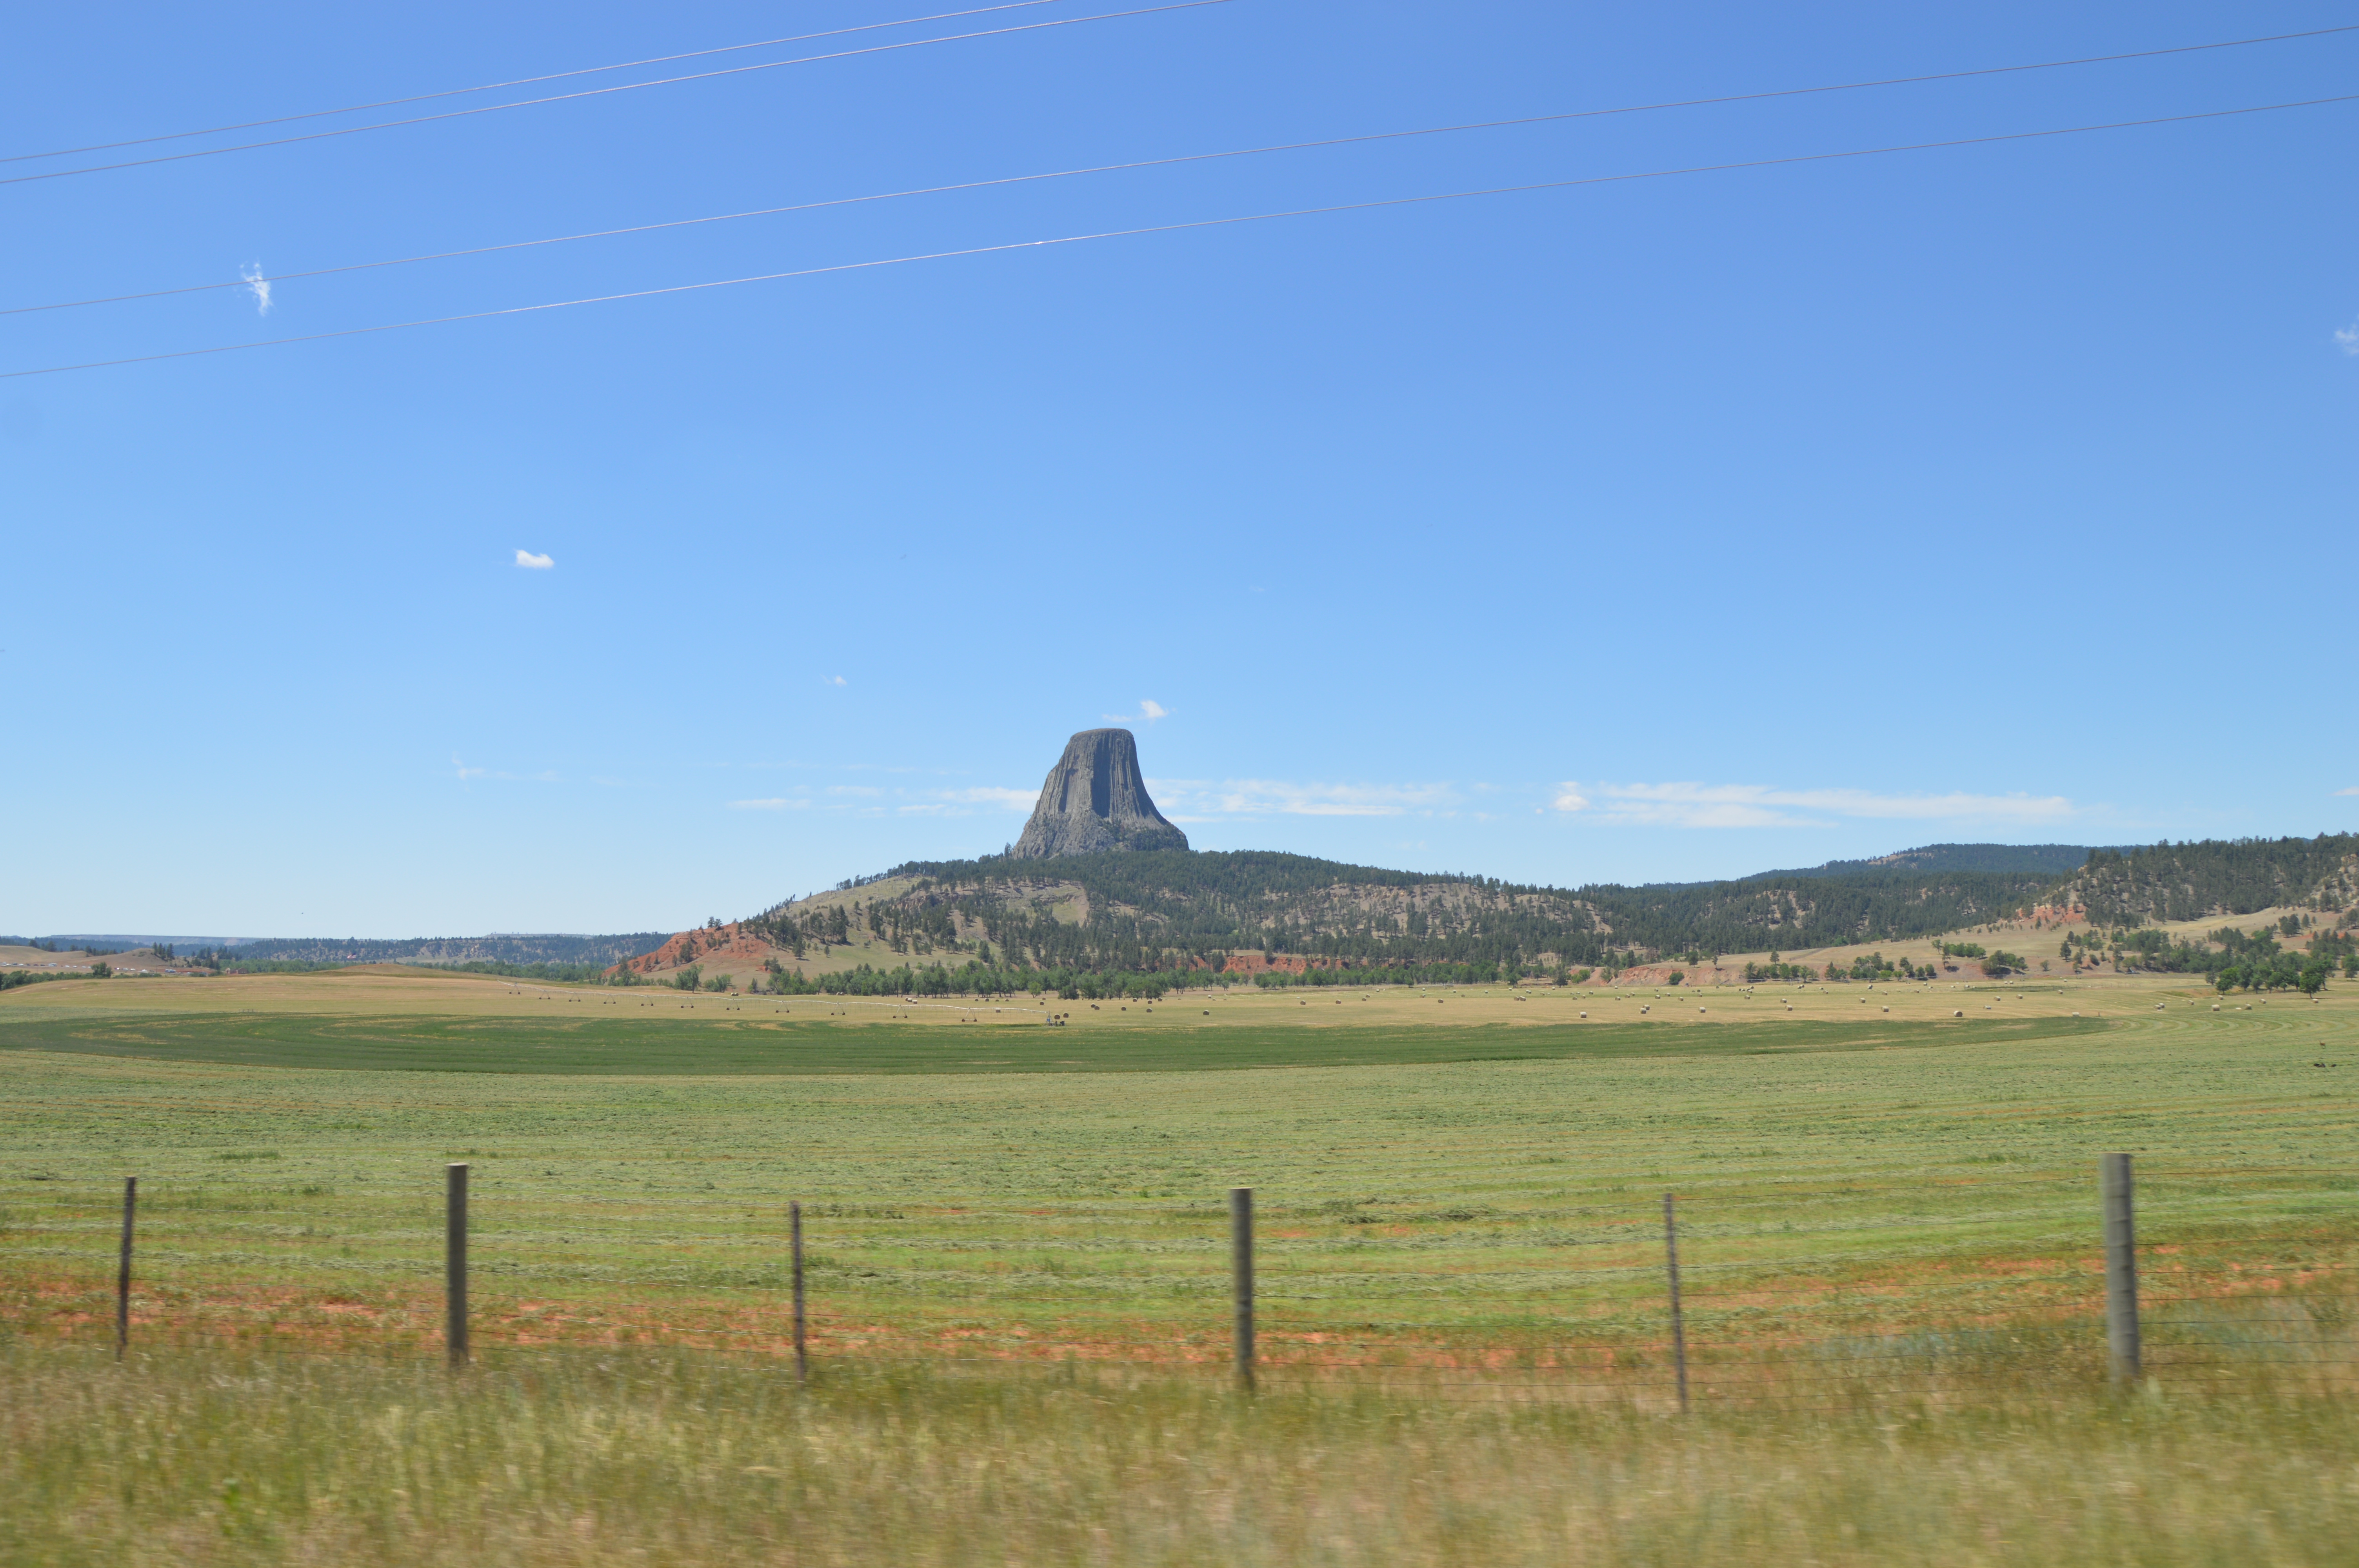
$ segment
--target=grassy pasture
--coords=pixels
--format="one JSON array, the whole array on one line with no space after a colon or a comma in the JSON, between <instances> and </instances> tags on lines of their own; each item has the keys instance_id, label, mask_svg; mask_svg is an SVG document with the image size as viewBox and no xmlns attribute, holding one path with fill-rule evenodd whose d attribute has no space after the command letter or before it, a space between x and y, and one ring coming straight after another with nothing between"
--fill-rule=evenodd
<instances>
[{"instance_id":1,"label":"grassy pasture","mask_svg":"<svg viewBox=\"0 0 2359 1568\"><path fill-rule=\"evenodd\" d=\"M1850 1019L1756 1020L1701 1028L1650 1020L1577 1025L1554 1022L1295 1024L1275 1015L1180 1022L1170 1027L1082 1032L989 1022L986 1005L982 1028L951 1029L873 1008L803 1018L715 1016L479 1017L432 1013L337 1014L191 1011L168 1015L107 1013L0 1022L0 1048L266 1066L513 1074L666 1076L1019 1072L1182 1072L1210 1069L1804 1052L2063 1037L2102 1031L2101 1020L2048 1016L1894 1023Z\"/></svg>"},{"instance_id":2,"label":"grassy pasture","mask_svg":"<svg viewBox=\"0 0 2359 1568\"><path fill-rule=\"evenodd\" d=\"M2351 1272L2359 1263L2359 990L2223 1005L2198 989L2136 984L1727 992L1263 994L1088 1010L1056 1030L985 1012L601 992L437 976L355 975L45 984L0 999L0 1561L1027 1562L2142 1561L2332 1561L2355 1511ZM2157 1393L2122 1407L2103 1396L2093 1161L2110 1147L2136 1152ZM475 1166L476 1338L485 1364L458 1390L435 1368L442 1162ZM1249 1407L1226 1397L1225 1186L1259 1189L1266 1398ZM1698 1416L1669 1423L1659 1203L1679 1191ZM134 1364L105 1362L115 1206L126 1170L143 1175ZM788 1388L783 1205L807 1204L818 1386Z\"/></svg>"},{"instance_id":3,"label":"grassy pasture","mask_svg":"<svg viewBox=\"0 0 2359 1568\"><path fill-rule=\"evenodd\" d=\"M1181 991L1160 1004L1042 1000L912 1001L859 998L774 998L544 985L387 966L318 974L137 982L75 980L0 995L0 1051L28 1049L274 1066L579 1074L743 1074L1136 1071L1758 1052L1955 1044L1993 1034L2027 1040L2092 1032L2132 1007L2208 1008L2203 989L2083 984L1624 989L1408 988Z\"/></svg>"},{"instance_id":4,"label":"grassy pasture","mask_svg":"<svg viewBox=\"0 0 2359 1568\"><path fill-rule=\"evenodd\" d=\"M2216 1012L2184 989L1899 992L1864 1006L1846 990L1662 1001L1484 992L1309 999L1266 994L1076 1013L1071 1027L960 1022L990 1012L669 999L451 979L369 976L50 985L0 999L0 1249L27 1322L81 1323L103 1276L113 1180L136 1168L148 1188L145 1286L158 1323L363 1343L415 1341L431 1327L440 1163L464 1157L477 1166L481 1332L488 1343L664 1342L775 1353L780 1338L780 1208L789 1195L809 1203L822 1343L859 1353L1212 1361L1224 1339L1221 1192L1234 1183L1262 1189L1266 1344L1281 1363L1655 1365L1662 1338L1658 1193L1682 1193L1700 1353L1975 1316L2043 1321L2093 1306L2091 1165L2104 1147L2141 1153L2150 1233L2174 1227L2186 1270L2219 1271L2249 1238L2294 1238L2302 1273L2344 1268L2356 1059L2351 999Z\"/></svg>"}]
</instances>

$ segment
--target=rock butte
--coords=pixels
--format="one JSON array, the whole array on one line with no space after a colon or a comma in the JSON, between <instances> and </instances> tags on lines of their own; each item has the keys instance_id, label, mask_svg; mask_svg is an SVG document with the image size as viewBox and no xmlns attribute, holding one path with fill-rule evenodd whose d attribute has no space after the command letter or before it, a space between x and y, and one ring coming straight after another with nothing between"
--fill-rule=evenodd
<instances>
[{"instance_id":1,"label":"rock butte","mask_svg":"<svg viewBox=\"0 0 2359 1568\"><path fill-rule=\"evenodd\" d=\"M1060 761L1049 773L1033 813L1012 853L1016 858L1046 858L1116 850L1188 849L1187 836L1161 816L1148 795L1138 762L1135 735L1125 729L1105 729L1080 732L1071 738Z\"/></svg>"}]
</instances>

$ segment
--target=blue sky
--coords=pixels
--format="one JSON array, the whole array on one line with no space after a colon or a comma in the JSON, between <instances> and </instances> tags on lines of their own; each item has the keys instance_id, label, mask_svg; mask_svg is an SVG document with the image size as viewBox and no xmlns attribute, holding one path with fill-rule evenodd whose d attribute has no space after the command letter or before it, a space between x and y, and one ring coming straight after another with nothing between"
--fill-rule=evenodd
<instances>
[{"instance_id":1,"label":"blue sky","mask_svg":"<svg viewBox=\"0 0 2359 1568\"><path fill-rule=\"evenodd\" d=\"M1257 847L1556 883L1718 876L1954 838L2104 843L2359 826L2359 753L2348 719L2359 292L2351 103L2158 126L1610 183L1017 249L0 383L0 501L10 585L0 645L12 676L0 928L368 935L679 927L900 861L998 849L1071 730L1128 720L1161 802L1201 848ZM2352 21L2325 4L1657 6L1232 0L1 188L0 306L270 278L153 300L0 317L0 370L25 370L1201 220L2252 107L2359 92L2359 33L2140 60L1451 134L926 195L312 278L314 268L1140 159L2219 41ZM430 3L245 13L97 5L23 13L0 66L0 151L36 153L925 15L888 4L462 6ZM0 166L4 178L821 52L1130 9L1058 3L223 136Z\"/></svg>"}]
</instances>

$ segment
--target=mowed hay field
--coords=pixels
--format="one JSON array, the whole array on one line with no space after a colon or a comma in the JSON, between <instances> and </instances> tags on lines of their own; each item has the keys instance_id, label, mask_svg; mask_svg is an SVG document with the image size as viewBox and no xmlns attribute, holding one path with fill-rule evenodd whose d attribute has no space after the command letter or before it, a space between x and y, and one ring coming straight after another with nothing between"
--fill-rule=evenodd
<instances>
[{"instance_id":1,"label":"mowed hay field","mask_svg":"<svg viewBox=\"0 0 2359 1568\"><path fill-rule=\"evenodd\" d=\"M2127 982L1705 993L1286 992L1088 1008L1056 1030L987 1011L699 997L368 973L230 980L56 982L0 996L1 1562L2339 1562L2359 1508L2351 1278L2359 1259L2359 991L2223 1004L2198 989ZM2153 1382L2119 1398L2104 1389L2094 1162L2111 1148L2136 1154ZM476 1368L454 1380L438 1364L442 1164L473 1165ZM1260 1211L1262 1393L1230 1393L1225 1187L1254 1185ZM1676 1415L1662 1262L1661 1194L1679 1194L1694 1408ZM112 1272L122 1174L143 1179L132 1358L111 1364ZM784 1203L806 1204L815 1380L790 1376Z\"/></svg>"}]
</instances>

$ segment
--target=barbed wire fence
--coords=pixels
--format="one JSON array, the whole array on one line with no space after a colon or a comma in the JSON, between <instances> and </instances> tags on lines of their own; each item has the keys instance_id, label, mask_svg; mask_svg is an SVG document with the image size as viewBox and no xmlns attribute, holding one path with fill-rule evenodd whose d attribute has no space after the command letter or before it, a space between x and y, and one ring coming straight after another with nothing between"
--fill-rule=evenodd
<instances>
[{"instance_id":1,"label":"barbed wire fence","mask_svg":"<svg viewBox=\"0 0 2359 1568\"><path fill-rule=\"evenodd\" d=\"M1221 1375L1249 1390L1315 1385L1387 1386L1439 1398L1609 1404L1648 1410L1824 1411L1899 1400L1956 1405L2122 1383L2201 1393L2246 1390L2341 1395L2359 1390L2359 1281L2339 1204L2254 1207L2224 1217L2218 1204L2177 1200L2170 1173L2137 1184L2128 1154L2108 1154L2078 1197L2049 1175L1996 1185L1983 1208L1965 1217L1908 1217L1907 1240L1839 1249L1764 1238L1751 1216L1716 1213L1710 1198L1661 1194L1659 1217L1638 1213L1607 1228L1524 1243L1525 1257L1430 1256L1414 1245L1335 1253L1296 1247L1306 1217L1332 1217L1333 1203L1288 1211L1241 1187L1182 1235L1057 1243L931 1216L927 1268L893 1271L848 1264L821 1252L845 1205L788 1204L773 1327L714 1325L671 1336L670 1343L790 1358L795 1377L824 1376L832 1365L917 1360L953 1369L1055 1364ZM496 1229L473 1262L466 1162L445 1169L440 1341L454 1368L471 1361L473 1274L500 1278ZM135 1342L138 1178L125 1181L111 1314L117 1358ZM1127 1247L1133 1268L1101 1267L1104 1248ZM2203 1199L2216 1178L2189 1172L2179 1183ZM851 1206L873 1238L881 1214ZM1018 1248L1030 1264L1001 1276ZM1998 1246L1992 1224L2015 1224Z\"/></svg>"}]
</instances>

